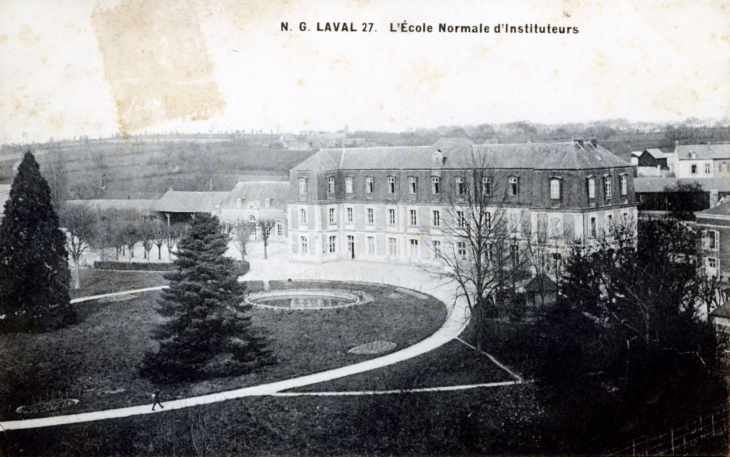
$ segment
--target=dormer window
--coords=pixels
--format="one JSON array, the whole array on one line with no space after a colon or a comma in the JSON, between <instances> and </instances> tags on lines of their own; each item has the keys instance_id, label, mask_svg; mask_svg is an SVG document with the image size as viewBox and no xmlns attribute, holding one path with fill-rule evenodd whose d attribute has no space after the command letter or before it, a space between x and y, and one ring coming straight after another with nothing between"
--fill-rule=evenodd
<instances>
[{"instance_id":1,"label":"dormer window","mask_svg":"<svg viewBox=\"0 0 730 457\"><path fill-rule=\"evenodd\" d=\"M396 186L396 178L394 177L388 177L388 193L391 194L395 194Z\"/></svg>"},{"instance_id":2,"label":"dormer window","mask_svg":"<svg viewBox=\"0 0 730 457\"><path fill-rule=\"evenodd\" d=\"M265 207L268 208L270 207L270 202L271 202L269 198L265 199Z\"/></svg>"},{"instance_id":3,"label":"dormer window","mask_svg":"<svg viewBox=\"0 0 730 457\"><path fill-rule=\"evenodd\" d=\"M434 153L432 157L434 166L435 165L442 165L443 163L443 154L439 151L438 151Z\"/></svg>"},{"instance_id":4,"label":"dormer window","mask_svg":"<svg viewBox=\"0 0 730 457\"><path fill-rule=\"evenodd\" d=\"M519 190L519 179L516 177L509 177L508 180L508 185L509 195L512 196L518 196Z\"/></svg>"},{"instance_id":5,"label":"dormer window","mask_svg":"<svg viewBox=\"0 0 730 457\"><path fill-rule=\"evenodd\" d=\"M560 178L556 177L550 178L550 199L554 201L561 199L561 183Z\"/></svg>"},{"instance_id":6,"label":"dormer window","mask_svg":"<svg viewBox=\"0 0 730 457\"><path fill-rule=\"evenodd\" d=\"M327 193L332 194L336 193L335 192L335 178L333 177L328 177L327 180Z\"/></svg>"},{"instance_id":7,"label":"dormer window","mask_svg":"<svg viewBox=\"0 0 730 457\"><path fill-rule=\"evenodd\" d=\"M366 183L365 192L368 194L372 194L374 190L374 178L372 177L366 177Z\"/></svg>"},{"instance_id":8,"label":"dormer window","mask_svg":"<svg viewBox=\"0 0 730 457\"><path fill-rule=\"evenodd\" d=\"M408 178L409 184L409 194L413 195L417 193L417 178L415 177L410 177Z\"/></svg>"},{"instance_id":9,"label":"dormer window","mask_svg":"<svg viewBox=\"0 0 730 457\"><path fill-rule=\"evenodd\" d=\"M482 191L485 196L490 196L492 193L492 182L491 177L483 177L482 180Z\"/></svg>"},{"instance_id":10,"label":"dormer window","mask_svg":"<svg viewBox=\"0 0 730 457\"><path fill-rule=\"evenodd\" d=\"M465 187L464 178L462 177L456 177L455 179L456 185L456 189L457 195L464 195L465 193Z\"/></svg>"},{"instance_id":11,"label":"dormer window","mask_svg":"<svg viewBox=\"0 0 730 457\"><path fill-rule=\"evenodd\" d=\"M432 194L437 195L440 193L440 178L435 176L431 177L432 189Z\"/></svg>"},{"instance_id":12,"label":"dormer window","mask_svg":"<svg viewBox=\"0 0 730 457\"><path fill-rule=\"evenodd\" d=\"M237 198L236 203L237 208L241 208L242 204L242 200L241 198Z\"/></svg>"}]
</instances>

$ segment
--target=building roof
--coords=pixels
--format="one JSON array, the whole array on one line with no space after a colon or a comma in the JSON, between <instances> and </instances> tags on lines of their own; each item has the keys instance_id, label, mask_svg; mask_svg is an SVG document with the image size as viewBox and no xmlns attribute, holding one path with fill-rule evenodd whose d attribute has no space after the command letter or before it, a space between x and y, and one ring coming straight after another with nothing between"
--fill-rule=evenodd
<instances>
[{"instance_id":1,"label":"building roof","mask_svg":"<svg viewBox=\"0 0 730 457\"><path fill-rule=\"evenodd\" d=\"M558 290L556 283L548 276L544 274L538 274L530 280L524 287L525 292L553 292Z\"/></svg>"},{"instance_id":2,"label":"building roof","mask_svg":"<svg viewBox=\"0 0 730 457\"><path fill-rule=\"evenodd\" d=\"M108 209L129 210L133 210L145 213L150 213L155 211L154 208L158 200L142 199L98 199L94 200L69 200L65 203L72 205L81 205L86 204L104 210Z\"/></svg>"},{"instance_id":3,"label":"building roof","mask_svg":"<svg viewBox=\"0 0 730 457\"><path fill-rule=\"evenodd\" d=\"M652 149L646 149L642 151L632 151L631 154L637 157L639 157L645 153L649 154L656 159L662 159L667 158L667 155L659 149L655 148L650 148Z\"/></svg>"},{"instance_id":4,"label":"building roof","mask_svg":"<svg viewBox=\"0 0 730 457\"><path fill-rule=\"evenodd\" d=\"M721 203L711 208L702 211L697 213L698 218L703 215L724 216L730 217L730 200Z\"/></svg>"},{"instance_id":5,"label":"building roof","mask_svg":"<svg viewBox=\"0 0 730 457\"><path fill-rule=\"evenodd\" d=\"M710 317L723 318L727 319L730 318L730 300L721 305L716 308L710 313Z\"/></svg>"},{"instance_id":6,"label":"building roof","mask_svg":"<svg viewBox=\"0 0 730 457\"><path fill-rule=\"evenodd\" d=\"M463 169L472 168L477 164L493 168L516 169L587 169L621 167L627 167L631 165L604 148L587 140L583 142L503 144L488 144L476 145L467 138L444 138L429 146L353 148L349 149L323 149L294 168L295 171L314 170L356 170L379 169L393 170L442 168L447 169ZM441 165L434 164L432 155L439 151L444 157Z\"/></svg>"},{"instance_id":7,"label":"building roof","mask_svg":"<svg viewBox=\"0 0 730 457\"><path fill-rule=\"evenodd\" d=\"M686 184L694 182L701 184L704 191L716 190L720 192L730 192L730 180L723 178L678 178L646 177L638 177L634 179L635 192L640 193L663 193L666 186L673 186L679 183Z\"/></svg>"},{"instance_id":8,"label":"building roof","mask_svg":"<svg viewBox=\"0 0 730 457\"><path fill-rule=\"evenodd\" d=\"M699 159L703 160L718 159L730 159L730 143L723 143L719 144L707 144L685 145L679 145L675 147L675 152L677 153L679 160L695 160ZM696 158L693 159L690 154L692 152L696 153Z\"/></svg>"},{"instance_id":9,"label":"building roof","mask_svg":"<svg viewBox=\"0 0 730 457\"><path fill-rule=\"evenodd\" d=\"M159 212L180 213L211 213L225 200L229 193L227 192L202 192L176 191L170 190L159 200L154 204L154 210Z\"/></svg>"},{"instance_id":10,"label":"building roof","mask_svg":"<svg viewBox=\"0 0 730 457\"><path fill-rule=\"evenodd\" d=\"M238 199L242 199L242 206L255 202L259 208L263 208L267 197L270 201L270 208L274 209L285 210L290 188L289 181L252 181L248 182L238 182L222 203L221 208L236 208Z\"/></svg>"}]
</instances>

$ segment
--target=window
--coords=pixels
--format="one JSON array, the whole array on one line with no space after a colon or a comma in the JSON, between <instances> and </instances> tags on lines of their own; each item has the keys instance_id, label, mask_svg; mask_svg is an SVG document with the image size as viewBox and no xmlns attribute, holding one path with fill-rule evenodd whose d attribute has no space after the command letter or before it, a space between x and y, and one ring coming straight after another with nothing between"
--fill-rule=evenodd
<instances>
[{"instance_id":1,"label":"window","mask_svg":"<svg viewBox=\"0 0 730 457\"><path fill-rule=\"evenodd\" d=\"M367 194L372 194L374 190L374 178L372 177L366 177L366 188L365 190Z\"/></svg>"},{"instance_id":2,"label":"window","mask_svg":"<svg viewBox=\"0 0 730 457\"><path fill-rule=\"evenodd\" d=\"M704 238L703 243L705 248L709 250L717 251L719 248L719 232L714 230L708 230L704 232Z\"/></svg>"},{"instance_id":3,"label":"window","mask_svg":"<svg viewBox=\"0 0 730 457\"><path fill-rule=\"evenodd\" d=\"M462 177L457 177L455 183L456 181L456 187L457 195L464 195L465 193L465 189L464 178Z\"/></svg>"},{"instance_id":4,"label":"window","mask_svg":"<svg viewBox=\"0 0 730 457\"><path fill-rule=\"evenodd\" d=\"M589 176L588 181L588 198L591 200L595 199L595 178Z\"/></svg>"},{"instance_id":5,"label":"window","mask_svg":"<svg viewBox=\"0 0 730 457\"><path fill-rule=\"evenodd\" d=\"M708 267L716 270L718 262L717 259L712 257L708 257L707 259Z\"/></svg>"},{"instance_id":6,"label":"window","mask_svg":"<svg viewBox=\"0 0 730 457\"><path fill-rule=\"evenodd\" d=\"M516 177L511 177L508 179L509 189L509 195L513 196L517 196L519 191L518 178Z\"/></svg>"},{"instance_id":7,"label":"window","mask_svg":"<svg viewBox=\"0 0 730 457\"><path fill-rule=\"evenodd\" d=\"M346 209L346 222L352 224L353 222L353 208L349 207L347 208Z\"/></svg>"},{"instance_id":8,"label":"window","mask_svg":"<svg viewBox=\"0 0 730 457\"><path fill-rule=\"evenodd\" d=\"M266 200L265 198L265 207L268 208L270 207L270 204L271 200L267 198Z\"/></svg>"},{"instance_id":9,"label":"window","mask_svg":"<svg viewBox=\"0 0 730 457\"><path fill-rule=\"evenodd\" d=\"M367 236L367 246L368 254L375 254L375 237L371 236Z\"/></svg>"},{"instance_id":10,"label":"window","mask_svg":"<svg viewBox=\"0 0 730 457\"><path fill-rule=\"evenodd\" d=\"M300 208L300 225L303 224L307 224L307 212L305 208Z\"/></svg>"},{"instance_id":11,"label":"window","mask_svg":"<svg viewBox=\"0 0 730 457\"><path fill-rule=\"evenodd\" d=\"M374 209L372 208L367 208L366 212L367 214L367 223L370 224L374 224Z\"/></svg>"},{"instance_id":12,"label":"window","mask_svg":"<svg viewBox=\"0 0 730 457\"><path fill-rule=\"evenodd\" d=\"M242 199L240 198L239 197L236 201L236 206L239 208L241 208L242 204Z\"/></svg>"},{"instance_id":13,"label":"window","mask_svg":"<svg viewBox=\"0 0 730 457\"><path fill-rule=\"evenodd\" d=\"M388 238L389 251L389 255L393 255L394 256L398 254L397 244L397 240L398 239L390 237L392 238Z\"/></svg>"},{"instance_id":14,"label":"window","mask_svg":"<svg viewBox=\"0 0 730 457\"><path fill-rule=\"evenodd\" d=\"M335 253L336 251L336 236L330 236L328 241L330 242L328 244L329 248L329 253Z\"/></svg>"},{"instance_id":15,"label":"window","mask_svg":"<svg viewBox=\"0 0 730 457\"><path fill-rule=\"evenodd\" d=\"M409 194L415 195L417 192L417 178L415 177L410 177L408 178L409 182Z\"/></svg>"},{"instance_id":16,"label":"window","mask_svg":"<svg viewBox=\"0 0 730 457\"><path fill-rule=\"evenodd\" d=\"M606 201L609 202L611 199L612 190L611 185L612 184L610 175L606 177L604 177L604 192Z\"/></svg>"},{"instance_id":17,"label":"window","mask_svg":"<svg viewBox=\"0 0 730 457\"><path fill-rule=\"evenodd\" d=\"M336 224L336 209L334 208L329 208L329 224L332 225Z\"/></svg>"},{"instance_id":18,"label":"window","mask_svg":"<svg viewBox=\"0 0 730 457\"><path fill-rule=\"evenodd\" d=\"M330 194L334 194L335 192L335 178L333 177L328 177L327 183L327 192Z\"/></svg>"},{"instance_id":19,"label":"window","mask_svg":"<svg viewBox=\"0 0 730 457\"><path fill-rule=\"evenodd\" d=\"M559 179L555 178L554 178L550 180L550 196L551 200L560 200L561 198L561 183Z\"/></svg>"},{"instance_id":20,"label":"window","mask_svg":"<svg viewBox=\"0 0 730 457\"><path fill-rule=\"evenodd\" d=\"M461 242L457 242L457 253L459 258L464 259L466 258L466 244L467 243L459 241Z\"/></svg>"},{"instance_id":21,"label":"window","mask_svg":"<svg viewBox=\"0 0 730 457\"><path fill-rule=\"evenodd\" d=\"M550 238L557 238L562 236L562 228L561 219L556 217L552 217L554 218L550 218L549 233Z\"/></svg>"},{"instance_id":22,"label":"window","mask_svg":"<svg viewBox=\"0 0 730 457\"><path fill-rule=\"evenodd\" d=\"M301 195L305 195L307 191L307 179L305 178L299 178L299 194Z\"/></svg>"},{"instance_id":23,"label":"window","mask_svg":"<svg viewBox=\"0 0 730 457\"><path fill-rule=\"evenodd\" d=\"M432 190L432 194L437 195L440 193L440 178L438 177L431 177L431 181L432 187L431 185Z\"/></svg>"},{"instance_id":24,"label":"window","mask_svg":"<svg viewBox=\"0 0 730 457\"><path fill-rule=\"evenodd\" d=\"M395 194L396 184L396 178L394 177L388 177L388 193L391 194Z\"/></svg>"},{"instance_id":25,"label":"window","mask_svg":"<svg viewBox=\"0 0 730 457\"><path fill-rule=\"evenodd\" d=\"M410 217L410 225L412 226L416 226L417 224L417 211L415 210L411 210L409 211Z\"/></svg>"},{"instance_id":26,"label":"window","mask_svg":"<svg viewBox=\"0 0 730 457\"><path fill-rule=\"evenodd\" d=\"M460 229L461 228L465 227L466 223L465 218L464 211L459 210L457 211L456 212L457 225Z\"/></svg>"},{"instance_id":27,"label":"window","mask_svg":"<svg viewBox=\"0 0 730 457\"><path fill-rule=\"evenodd\" d=\"M348 176L348 177L345 178L346 189L346 193L351 194L353 191L353 177Z\"/></svg>"},{"instance_id":28,"label":"window","mask_svg":"<svg viewBox=\"0 0 730 457\"><path fill-rule=\"evenodd\" d=\"M434 258L436 258L440 255L441 251L441 242L437 240L434 240L432 243L433 248Z\"/></svg>"},{"instance_id":29,"label":"window","mask_svg":"<svg viewBox=\"0 0 730 457\"><path fill-rule=\"evenodd\" d=\"M628 179L626 175L622 175L620 179L621 193L622 196L626 196L628 193Z\"/></svg>"},{"instance_id":30,"label":"window","mask_svg":"<svg viewBox=\"0 0 730 457\"><path fill-rule=\"evenodd\" d=\"M434 210L433 213L433 226L440 226L440 211L438 210Z\"/></svg>"},{"instance_id":31,"label":"window","mask_svg":"<svg viewBox=\"0 0 730 457\"><path fill-rule=\"evenodd\" d=\"M711 172L711 166L708 162L706 165L705 163L705 174L710 174Z\"/></svg>"},{"instance_id":32,"label":"window","mask_svg":"<svg viewBox=\"0 0 730 457\"><path fill-rule=\"evenodd\" d=\"M692 166L691 164L691 174L697 174L697 165L693 164Z\"/></svg>"},{"instance_id":33,"label":"window","mask_svg":"<svg viewBox=\"0 0 730 457\"><path fill-rule=\"evenodd\" d=\"M307 237L303 236L301 238L300 236L301 249L301 253L303 254L307 254L308 252L308 242Z\"/></svg>"},{"instance_id":34,"label":"window","mask_svg":"<svg viewBox=\"0 0 730 457\"><path fill-rule=\"evenodd\" d=\"M483 177L482 180L482 191L484 195L489 196L492 194L492 184L491 177Z\"/></svg>"},{"instance_id":35,"label":"window","mask_svg":"<svg viewBox=\"0 0 730 457\"><path fill-rule=\"evenodd\" d=\"M597 232L596 217L591 217L590 220L590 235L595 238L597 236Z\"/></svg>"},{"instance_id":36,"label":"window","mask_svg":"<svg viewBox=\"0 0 730 457\"><path fill-rule=\"evenodd\" d=\"M607 214L607 219L609 229L612 226L613 222L613 217L610 213L608 216Z\"/></svg>"},{"instance_id":37,"label":"window","mask_svg":"<svg viewBox=\"0 0 730 457\"><path fill-rule=\"evenodd\" d=\"M391 208L391 209L388 210L388 221L389 225L395 225L396 223L396 210Z\"/></svg>"},{"instance_id":38,"label":"window","mask_svg":"<svg viewBox=\"0 0 730 457\"><path fill-rule=\"evenodd\" d=\"M282 223L277 221L276 224L276 233L278 237L282 237L283 235L283 227Z\"/></svg>"},{"instance_id":39,"label":"window","mask_svg":"<svg viewBox=\"0 0 730 457\"><path fill-rule=\"evenodd\" d=\"M410 239L410 256L414 258L415 258L419 257L418 252L418 240L414 239Z\"/></svg>"}]
</instances>

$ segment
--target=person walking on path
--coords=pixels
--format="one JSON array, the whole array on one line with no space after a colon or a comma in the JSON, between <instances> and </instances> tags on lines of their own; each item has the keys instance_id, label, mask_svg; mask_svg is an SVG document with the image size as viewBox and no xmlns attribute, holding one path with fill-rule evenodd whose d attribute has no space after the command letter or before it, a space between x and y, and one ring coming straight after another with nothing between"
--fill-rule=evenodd
<instances>
[{"instance_id":1,"label":"person walking on path","mask_svg":"<svg viewBox=\"0 0 730 457\"><path fill-rule=\"evenodd\" d=\"M155 410L155 406L159 404L160 407L164 409L164 406L161 404L160 399L160 391L161 390L157 389L154 394L153 404L152 408L153 412Z\"/></svg>"}]
</instances>

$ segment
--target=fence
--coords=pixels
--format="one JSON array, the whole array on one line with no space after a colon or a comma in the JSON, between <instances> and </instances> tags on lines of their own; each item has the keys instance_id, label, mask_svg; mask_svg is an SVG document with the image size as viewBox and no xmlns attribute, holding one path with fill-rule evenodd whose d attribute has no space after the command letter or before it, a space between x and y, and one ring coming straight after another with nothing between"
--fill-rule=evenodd
<instances>
[{"instance_id":1,"label":"fence","mask_svg":"<svg viewBox=\"0 0 730 457\"><path fill-rule=\"evenodd\" d=\"M712 437L721 436L727 436L729 411L727 407L723 407L706 416L700 416L697 420L664 434L652 437L644 436L636 439L626 446L614 449L604 454L608 456L638 456L661 455L673 455L698 444L702 440Z\"/></svg>"}]
</instances>

